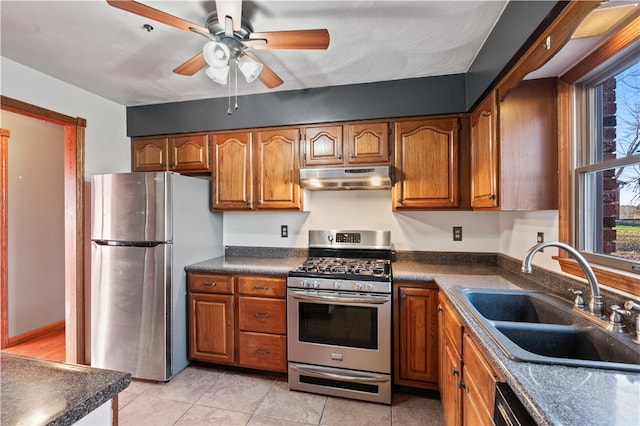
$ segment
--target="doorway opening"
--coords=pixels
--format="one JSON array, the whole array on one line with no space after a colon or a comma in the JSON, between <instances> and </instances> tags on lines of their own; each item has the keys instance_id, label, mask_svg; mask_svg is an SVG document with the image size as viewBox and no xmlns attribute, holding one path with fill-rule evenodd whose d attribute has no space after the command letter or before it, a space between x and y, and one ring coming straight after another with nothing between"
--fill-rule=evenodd
<instances>
[{"instance_id":1,"label":"doorway opening","mask_svg":"<svg viewBox=\"0 0 640 426\"><path fill-rule=\"evenodd\" d=\"M72 117L26 103L4 96L0 96L0 107L4 110L42 120L62 126L64 135L64 274L64 293L65 317L64 322L65 362L81 364L85 362L85 327L84 246L84 139L86 120L78 117ZM8 205L9 201L8 182L8 146L10 135L9 129L0 129L0 197L2 208L0 208L0 255L1 259L0 274L0 349L7 347L9 343L8 328L8 224Z\"/></svg>"}]
</instances>

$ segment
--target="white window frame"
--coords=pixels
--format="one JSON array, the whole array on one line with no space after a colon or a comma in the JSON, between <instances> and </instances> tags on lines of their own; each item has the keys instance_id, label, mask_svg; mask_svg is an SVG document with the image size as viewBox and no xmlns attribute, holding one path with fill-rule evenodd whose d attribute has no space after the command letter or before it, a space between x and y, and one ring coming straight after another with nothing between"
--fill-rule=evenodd
<instances>
[{"instance_id":1,"label":"white window frame","mask_svg":"<svg viewBox=\"0 0 640 426\"><path fill-rule=\"evenodd\" d=\"M591 263L633 273L640 274L640 262L593 252L596 242L593 237L593 233L584 230L602 225L596 221L601 217L598 213L592 214L590 209L592 199L588 196L595 192L585 190L589 185L589 180L592 173L640 163L640 154L608 160L598 160L600 153L598 148L601 135L599 131L602 118L598 106L601 101L596 87L637 61L638 43L633 43L629 48L625 49L599 66L575 84L573 89L574 133L573 144L574 148L572 190L574 210L573 219L573 237L575 246L584 256Z\"/></svg>"}]
</instances>

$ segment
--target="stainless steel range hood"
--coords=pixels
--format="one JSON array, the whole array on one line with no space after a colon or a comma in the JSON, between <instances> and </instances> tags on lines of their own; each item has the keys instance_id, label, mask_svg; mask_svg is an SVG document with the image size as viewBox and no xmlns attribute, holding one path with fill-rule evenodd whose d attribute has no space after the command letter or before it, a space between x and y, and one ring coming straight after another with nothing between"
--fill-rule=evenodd
<instances>
[{"instance_id":1,"label":"stainless steel range hood","mask_svg":"<svg viewBox=\"0 0 640 426\"><path fill-rule=\"evenodd\" d=\"M360 166L356 167L334 167L306 168L300 169L300 180L302 187L311 190L332 190L365 189L369 190L374 189L385 189L390 188L392 183L390 173L390 166Z\"/></svg>"}]
</instances>

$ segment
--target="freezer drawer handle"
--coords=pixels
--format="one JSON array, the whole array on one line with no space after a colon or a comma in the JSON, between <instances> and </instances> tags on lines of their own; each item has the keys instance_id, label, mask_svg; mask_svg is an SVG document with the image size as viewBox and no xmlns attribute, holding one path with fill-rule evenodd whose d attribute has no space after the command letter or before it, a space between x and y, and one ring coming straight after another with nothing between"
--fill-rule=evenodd
<instances>
[{"instance_id":1,"label":"freezer drawer handle","mask_svg":"<svg viewBox=\"0 0 640 426\"><path fill-rule=\"evenodd\" d=\"M269 318L270 315L267 313L256 313L255 316L257 318Z\"/></svg>"},{"instance_id":2,"label":"freezer drawer handle","mask_svg":"<svg viewBox=\"0 0 640 426\"><path fill-rule=\"evenodd\" d=\"M209 286L213 287L217 285L217 283L215 282L203 282L203 285L208 286Z\"/></svg>"}]
</instances>

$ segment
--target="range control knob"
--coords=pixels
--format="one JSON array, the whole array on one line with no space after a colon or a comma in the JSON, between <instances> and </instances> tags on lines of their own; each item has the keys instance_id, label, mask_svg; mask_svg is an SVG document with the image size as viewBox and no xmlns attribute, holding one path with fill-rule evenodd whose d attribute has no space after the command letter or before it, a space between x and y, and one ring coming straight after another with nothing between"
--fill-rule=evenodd
<instances>
[{"instance_id":1,"label":"range control knob","mask_svg":"<svg viewBox=\"0 0 640 426\"><path fill-rule=\"evenodd\" d=\"M302 280L302 287L305 288L309 287L309 281L305 279L306 280Z\"/></svg>"},{"instance_id":2,"label":"range control knob","mask_svg":"<svg viewBox=\"0 0 640 426\"><path fill-rule=\"evenodd\" d=\"M313 283L313 288L316 289L320 287L320 284L318 280L314 280Z\"/></svg>"},{"instance_id":3,"label":"range control knob","mask_svg":"<svg viewBox=\"0 0 640 426\"><path fill-rule=\"evenodd\" d=\"M367 283L366 285L366 289L369 291L373 291L374 287L375 286L371 283Z\"/></svg>"},{"instance_id":4,"label":"range control knob","mask_svg":"<svg viewBox=\"0 0 640 426\"><path fill-rule=\"evenodd\" d=\"M356 290L361 290L362 288L362 284L359 282L357 282L353 284L353 288Z\"/></svg>"},{"instance_id":5,"label":"range control knob","mask_svg":"<svg viewBox=\"0 0 640 426\"><path fill-rule=\"evenodd\" d=\"M341 282L339 281L334 281L333 285L334 289L339 290L341 286Z\"/></svg>"}]
</instances>

